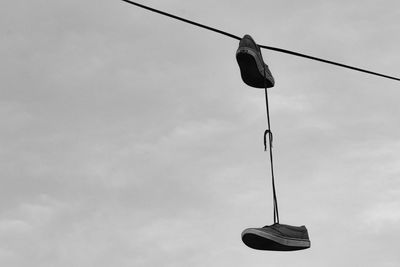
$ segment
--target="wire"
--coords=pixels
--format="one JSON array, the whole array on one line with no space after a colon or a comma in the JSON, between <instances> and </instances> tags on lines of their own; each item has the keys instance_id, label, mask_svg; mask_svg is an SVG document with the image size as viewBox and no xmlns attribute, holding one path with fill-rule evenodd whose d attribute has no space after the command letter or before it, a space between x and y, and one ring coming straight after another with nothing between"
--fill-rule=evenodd
<instances>
[{"instance_id":1,"label":"wire","mask_svg":"<svg viewBox=\"0 0 400 267\"><path fill-rule=\"evenodd\" d=\"M318 61L329 64L335 65L341 67L350 69L374 75L393 80L400 81L400 78L395 77L367 70L340 63L319 58L280 48L273 47L264 45L259 45L260 48L288 54L309 59ZM208 26L199 23L180 17L143 5L129 0L120 0L125 2L139 7L156 13L176 19L208 30L213 31L218 33L232 38L237 40L241 40L242 38L227 32Z\"/></svg>"},{"instance_id":2,"label":"wire","mask_svg":"<svg viewBox=\"0 0 400 267\"><path fill-rule=\"evenodd\" d=\"M241 40L241 38L232 34L214 28L195 22L164 12L138 3L132 1L126 0L121 0L128 3L156 13L164 15L193 25L222 34L235 39L240 40Z\"/></svg>"},{"instance_id":3,"label":"wire","mask_svg":"<svg viewBox=\"0 0 400 267\"><path fill-rule=\"evenodd\" d=\"M261 47L259 48L264 48L266 49L284 53L293 55L310 59L338 66L358 71L378 76L386 78L395 80L400 81L400 78L398 78L379 73L351 66L340 63L335 62L319 58L299 53L279 48L272 47L263 45L258 45Z\"/></svg>"}]
</instances>

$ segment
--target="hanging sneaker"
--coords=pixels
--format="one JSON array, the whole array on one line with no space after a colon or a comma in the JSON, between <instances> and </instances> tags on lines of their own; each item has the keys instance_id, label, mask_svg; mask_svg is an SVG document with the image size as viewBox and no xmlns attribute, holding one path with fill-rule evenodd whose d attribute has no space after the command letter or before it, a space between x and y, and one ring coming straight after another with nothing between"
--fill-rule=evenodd
<instances>
[{"instance_id":1,"label":"hanging sneaker","mask_svg":"<svg viewBox=\"0 0 400 267\"><path fill-rule=\"evenodd\" d=\"M310 247L310 242L307 230L305 226L300 226L300 227L281 224L276 223L270 226L265 226L262 228L251 228L245 229L242 233L242 241L249 247L255 249L261 250L284 251L290 251L306 249Z\"/></svg>"},{"instance_id":2,"label":"hanging sneaker","mask_svg":"<svg viewBox=\"0 0 400 267\"><path fill-rule=\"evenodd\" d=\"M264 62L262 56L261 51L259 47L255 42L250 35L245 35L241 40L239 44L236 54L236 58L240 68L242 80L248 85L252 87L259 88L268 88L273 87L275 83L272 75L268 67Z\"/></svg>"}]
</instances>

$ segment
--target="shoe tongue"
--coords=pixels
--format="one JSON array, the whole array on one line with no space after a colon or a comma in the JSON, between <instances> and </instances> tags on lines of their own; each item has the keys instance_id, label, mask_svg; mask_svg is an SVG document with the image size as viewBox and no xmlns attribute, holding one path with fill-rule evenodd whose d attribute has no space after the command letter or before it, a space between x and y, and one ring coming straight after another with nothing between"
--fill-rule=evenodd
<instances>
[{"instance_id":1,"label":"shoe tongue","mask_svg":"<svg viewBox=\"0 0 400 267\"><path fill-rule=\"evenodd\" d=\"M275 227L281 225L279 223L275 223L271 225L266 225L262 228L268 228Z\"/></svg>"}]
</instances>

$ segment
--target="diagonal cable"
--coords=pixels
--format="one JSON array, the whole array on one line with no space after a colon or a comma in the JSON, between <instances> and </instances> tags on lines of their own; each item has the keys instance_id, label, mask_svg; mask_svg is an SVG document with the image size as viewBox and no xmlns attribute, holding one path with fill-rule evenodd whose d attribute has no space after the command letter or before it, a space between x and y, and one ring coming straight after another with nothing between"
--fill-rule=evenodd
<instances>
[{"instance_id":1,"label":"diagonal cable","mask_svg":"<svg viewBox=\"0 0 400 267\"><path fill-rule=\"evenodd\" d=\"M121 0L128 3L156 13L170 17L199 27L219 33L238 40L241 40L241 38L232 34L204 25L187 19L170 14L163 11L158 10L141 4L132 1L126 0Z\"/></svg>"},{"instance_id":2,"label":"diagonal cable","mask_svg":"<svg viewBox=\"0 0 400 267\"><path fill-rule=\"evenodd\" d=\"M272 47L271 46L259 45L260 47L265 49L283 53L314 60L325 63L334 65L345 68L351 69L357 71L363 72L369 74L378 76L389 79L400 81L400 78L395 77L384 74L379 73L356 67L340 63L319 58L280 48ZM139 7L150 11L182 21L208 30L213 31L226 36L230 37L234 39L241 40L241 38L237 36L227 32L208 26L189 20L184 18L155 9L135 2L128 0L120 0L125 2Z\"/></svg>"},{"instance_id":3,"label":"diagonal cable","mask_svg":"<svg viewBox=\"0 0 400 267\"><path fill-rule=\"evenodd\" d=\"M336 62L323 59L303 54L291 51L284 49L268 46L263 45L259 45L260 48L262 48L275 51L292 55L310 59L338 66L358 71L386 78L395 80L400 81L400 78L398 78L379 73L367 70Z\"/></svg>"}]
</instances>

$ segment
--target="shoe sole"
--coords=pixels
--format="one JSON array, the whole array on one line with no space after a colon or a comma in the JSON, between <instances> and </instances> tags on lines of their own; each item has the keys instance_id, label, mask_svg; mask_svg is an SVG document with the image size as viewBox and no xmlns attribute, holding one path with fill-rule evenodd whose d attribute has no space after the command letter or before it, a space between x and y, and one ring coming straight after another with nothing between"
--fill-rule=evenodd
<instances>
[{"instance_id":1,"label":"shoe sole","mask_svg":"<svg viewBox=\"0 0 400 267\"><path fill-rule=\"evenodd\" d=\"M259 88L264 88L265 86L264 82L264 78L262 74L264 70L262 69L265 68L261 65L263 61L259 59L257 61L257 53L251 49L247 48L239 48L236 53L237 62L238 62L241 73L241 77L246 84L252 87Z\"/></svg>"},{"instance_id":2,"label":"shoe sole","mask_svg":"<svg viewBox=\"0 0 400 267\"><path fill-rule=\"evenodd\" d=\"M242 241L249 247L255 249L262 250L285 251L290 251L306 249L310 247L310 241L303 239L290 238L272 234L252 228L250 228L243 231L241 237L242 235Z\"/></svg>"}]
</instances>

